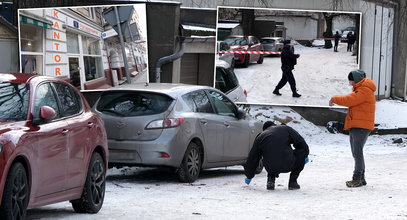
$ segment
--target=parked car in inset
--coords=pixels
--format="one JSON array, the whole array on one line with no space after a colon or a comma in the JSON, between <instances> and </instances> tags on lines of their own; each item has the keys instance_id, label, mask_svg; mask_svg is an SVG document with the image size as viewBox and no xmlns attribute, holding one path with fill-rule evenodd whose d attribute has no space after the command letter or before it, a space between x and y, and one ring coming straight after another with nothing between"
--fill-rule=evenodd
<instances>
[{"instance_id":1,"label":"parked car in inset","mask_svg":"<svg viewBox=\"0 0 407 220\"><path fill-rule=\"evenodd\" d=\"M23 219L26 214L26 209L69 200L72 204L74 211L81 213L96 213L102 208L105 192L105 179L108 155L107 140L103 122L99 116L94 113L76 88L65 82L52 77L40 76L28 74L2 74L0 76L0 202L0 219Z\"/></svg>"},{"instance_id":2,"label":"parked car in inset","mask_svg":"<svg viewBox=\"0 0 407 220\"><path fill-rule=\"evenodd\" d=\"M235 57L233 53L217 53L216 59L222 60L228 63L230 67L231 68L233 69L235 65ZM217 51L228 51L230 50L230 46L226 43L223 41L217 41Z\"/></svg>"},{"instance_id":3,"label":"parked car in inset","mask_svg":"<svg viewBox=\"0 0 407 220\"><path fill-rule=\"evenodd\" d=\"M261 42L263 45L265 53L266 52L281 52L284 46L283 42L284 40L283 38L279 37L263 37L262 39L261 37Z\"/></svg>"},{"instance_id":4,"label":"parked car in inset","mask_svg":"<svg viewBox=\"0 0 407 220\"><path fill-rule=\"evenodd\" d=\"M200 169L244 164L255 138L262 130L262 124L247 116L245 112L241 110L224 94L215 88L182 84L152 83L148 84L130 84L112 88L103 92L92 109L103 118L107 132L110 155L109 166L164 166L173 167L180 182L193 182L199 177Z\"/></svg>"},{"instance_id":5,"label":"parked car in inset","mask_svg":"<svg viewBox=\"0 0 407 220\"><path fill-rule=\"evenodd\" d=\"M263 45L261 43L255 36L244 35L232 35L227 37L224 41L225 42L229 45L231 50L236 51L247 51L260 52L264 51ZM248 65L252 62L257 62L258 64L262 64L263 62L263 54L242 54L236 53L234 54L235 58L235 63L239 65L243 65L243 67L248 67Z\"/></svg>"},{"instance_id":6,"label":"parked car in inset","mask_svg":"<svg viewBox=\"0 0 407 220\"><path fill-rule=\"evenodd\" d=\"M230 99L234 102L247 102L247 91L243 89L240 85L238 80L233 70L228 63L222 60L216 59L216 64L215 87L217 89L218 89L227 95L229 99Z\"/></svg>"}]
</instances>

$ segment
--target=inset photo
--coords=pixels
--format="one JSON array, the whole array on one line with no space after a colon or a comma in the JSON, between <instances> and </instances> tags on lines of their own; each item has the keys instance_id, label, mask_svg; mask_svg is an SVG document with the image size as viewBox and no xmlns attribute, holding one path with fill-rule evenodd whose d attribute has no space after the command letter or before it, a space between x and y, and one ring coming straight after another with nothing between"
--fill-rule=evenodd
<instances>
[{"instance_id":1,"label":"inset photo","mask_svg":"<svg viewBox=\"0 0 407 220\"><path fill-rule=\"evenodd\" d=\"M270 9L218 7L217 36L217 60L222 60L231 64L229 71L234 73L226 74L216 70L215 77L215 87L227 93L228 84L233 84L240 92L233 101L254 104L264 104L298 106L320 106L327 107L332 96L351 90L347 77L352 70L359 68L360 54L359 48L361 13L357 12L340 12ZM232 76L232 80L225 77Z\"/></svg>"},{"instance_id":2,"label":"inset photo","mask_svg":"<svg viewBox=\"0 0 407 220\"><path fill-rule=\"evenodd\" d=\"M104 89L130 82L148 82L148 75L146 13L146 4L135 4L133 5L101 6L96 7L92 6L36 9L22 9L18 10L19 22L20 62L20 72L41 75L52 76L65 79L80 90L87 90Z\"/></svg>"}]
</instances>

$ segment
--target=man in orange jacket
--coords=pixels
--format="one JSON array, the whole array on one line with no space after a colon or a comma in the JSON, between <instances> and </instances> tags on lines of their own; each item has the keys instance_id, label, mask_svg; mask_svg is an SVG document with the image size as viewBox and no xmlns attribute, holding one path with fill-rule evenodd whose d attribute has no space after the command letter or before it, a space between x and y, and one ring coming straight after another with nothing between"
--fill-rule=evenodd
<instances>
[{"instance_id":1,"label":"man in orange jacket","mask_svg":"<svg viewBox=\"0 0 407 220\"><path fill-rule=\"evenodd\" d=\"M366 73L362 70L357 69L350 72L348 76L349 84L353 86L353 92L345 96L336 96L332 97L329 103L330 107L336 104L349 107L345 120L344 130L349 130L351 148L355 163L352 181L345 182L348 187L358 187L366 185L365 176L365 166L363 152L363 148L370 133L374 129L375 109L376 99L374 93L376 90L376 86L372 79L366 78Z\"/></svg>"}]
</instances>

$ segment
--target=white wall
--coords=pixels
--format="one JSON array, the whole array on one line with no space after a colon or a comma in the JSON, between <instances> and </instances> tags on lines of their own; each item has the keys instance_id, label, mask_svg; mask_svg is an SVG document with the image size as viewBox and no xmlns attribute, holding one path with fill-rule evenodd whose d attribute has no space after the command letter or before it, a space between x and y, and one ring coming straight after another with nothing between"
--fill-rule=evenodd
<instances>
[{"instance_id":1,"label":"white wall","mask_svg":"<svg viewBox=\"0 0 407 220\"><path fill-rule=\"evenodd\" d=\"M317 24L318 24L317 20L309 19L311 18L297 17L273 17L273 20L277 22L284 22L284 25L286 29L286 38L292 39L290 38L296 39L300 38L301 39L313 39L317 37Z\"/></svg>"}]
</instances>

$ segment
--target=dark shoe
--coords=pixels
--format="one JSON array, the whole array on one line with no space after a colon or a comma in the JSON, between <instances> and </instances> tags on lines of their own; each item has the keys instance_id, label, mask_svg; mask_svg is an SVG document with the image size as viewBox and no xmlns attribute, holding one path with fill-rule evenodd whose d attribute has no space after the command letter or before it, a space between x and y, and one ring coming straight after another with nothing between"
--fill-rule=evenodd
<instances>
[{"instance_id":1,"label":"dark shoe","mask_svg":"<svg viewBox=\"0 0 407 220\"><path fill-rule=\"evenodd\" d=\"M279 91L278 90L274 90L273 93L274 94L278 96L281 96L283 94L279 93Z\"/></svg>"},{"instance_id":2,"label":"dark shoe","mask_svg":"<svg viewBox=\"0 0 407 220\"><path fill-rule=\"evenodd\" d=\"M267 190L274 190L275 188L275 177L268 177L267 182Z\"/></svg>"},{"instance_id":3,"label":"dark shoe","mask_svg":"<svg viewBox=\"0 0 407 220\"><path fill-rule=\"evenodd\" d=\"M363 182L363 179L360 177L353 177L351 181L346 181L346 186L349 187L360 187L367 184L366 183L366 181ZM364 182L365 184L363 184Z\"/></svg>"},{"instance_id":4,"label":"dark shoe","mask_svg":"<svg viewBox=\"0 0 407 220\"><path fill-rule=\"evenodd\" d=\"M295 93L293 93L292 97L298 98L301 97L301 94Z\"/></svg>"},{"instance_id":5,"label":"dark shoe","mask_svg":"<svg viewBox=\"0 0 407 220\"><path fill-rule=\"evenodd\" d=\"M288 189L291 190L296 190L300 189L300 185L296 182L298 181L289 181Z\"/></svg>"},{"instance_id":6,"label":"dark shoe","mask_svg":"<svg viewBox=\"0 0 407 220\"><path fill-rule=\"evenodd\" d=\"M300 189L300 185L297 183L297 179L299 175L294 175L290 174L290 177L288 187L289 190L296 190Z\"/></svg>"}]
</instances>

